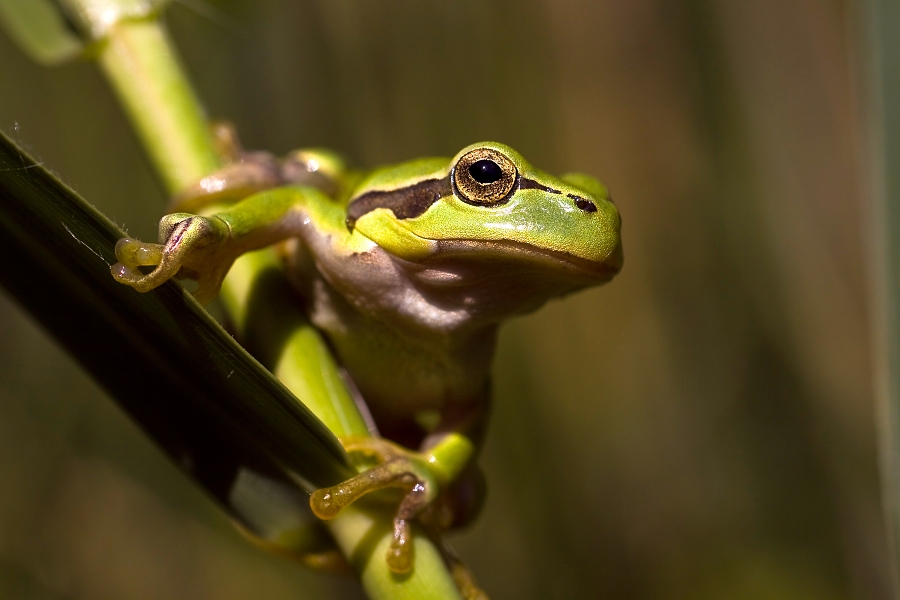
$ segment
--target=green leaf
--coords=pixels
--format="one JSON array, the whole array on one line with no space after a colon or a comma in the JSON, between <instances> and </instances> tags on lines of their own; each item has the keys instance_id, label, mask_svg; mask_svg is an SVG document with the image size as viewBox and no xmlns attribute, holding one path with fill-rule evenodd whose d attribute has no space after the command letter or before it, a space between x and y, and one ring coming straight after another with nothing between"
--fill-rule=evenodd
<instances>
[{"instance_id":1,"label":"green leaf","mask_svg":"<svg viewBox=\"0 0 900 600\"><path fill-rule=\"evenodd\" d=\"M109 272L115 241L126 234L0 134L0 282L82 365L183 469L251 530L263 536L292 525L308 509L303 491L333 485L353 474L342 449L333 434L279 382L229 336L179 285L171 282L145 295L115 282Z\"/></svg>"},{"instance_id":2,"label":"green leaf","mask_svg":"<svg viewBox=\"0 0 900 600\"><path fill-rule=\"evenodd\" d=\"M105 38L112 27L121 21L128 20L145 19L159 13L171 0L0 0L0 21L14 41L35 61L48 66L60 64L82 56L89 45Z\"/></svg>"},{"instance_id":3,"label":"green leaf","mask_svg":"<svg viewBox=\"0 0 900 600\"><path fill-rule=\"evenodd\" d=\"M59 64L80 56L84 49L84 44L68 22L56 4L51 0L0 0L0 21L6 28L9 34L32 59L45 65Z\"/></svg>"}]
</instances>

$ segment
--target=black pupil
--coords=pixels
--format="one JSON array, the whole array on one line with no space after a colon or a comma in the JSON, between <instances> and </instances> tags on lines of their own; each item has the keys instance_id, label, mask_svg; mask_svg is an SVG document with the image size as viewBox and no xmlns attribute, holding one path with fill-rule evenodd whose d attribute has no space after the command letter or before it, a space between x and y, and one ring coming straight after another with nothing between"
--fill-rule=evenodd
<instances>
[{"instance_id":1,"label":"black pupil","mask_svg":"<svg viewBox=\"0 0 900 600\"><path fill-rule=\"evenodd\" d=\"M501 167L493 161L488 159L483 159L472 164L469 168L469 172L473 179L479 183L484 184L490 184L500 180L503 174Z\"/></svg>"}]
</instances>

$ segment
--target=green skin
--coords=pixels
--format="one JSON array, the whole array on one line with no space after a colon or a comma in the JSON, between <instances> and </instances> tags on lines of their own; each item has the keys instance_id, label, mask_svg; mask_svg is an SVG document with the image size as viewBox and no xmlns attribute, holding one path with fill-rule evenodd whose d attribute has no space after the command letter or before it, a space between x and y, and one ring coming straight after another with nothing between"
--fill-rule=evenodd
<instances>
[{"instance_id":1,"label":"green skin","mask_svg":"<svg viewBox=\"0 0 900 600\"><path fill-rule=\"evenodd\" d=\"M603 184L586 175L570 174L557 178L531 167L513 148L487 141L464 148L454 159L421 159L361 174L345 170L339 158L322 151L297 152L279 163L267 155L249 155L182 194L180 206L195 210L264 189L218 213L206 217L180 212L162 218L158 245L123 239L117 246L116 279L144 293L176 275L197 279L196 298L204 303L215 297L230 266L243 253L281 242L287 271L312 322L323 331L366 402L382 437L419 450L408 450L383 441L342 440L349 451L373 454L381 464L336 488L316 491L310 502L316 515L327 519L368 491L395 485L407 491L398 510L391 568L397 572L409 571L408 520L426 516L440 493L467 473L480 444L489 401L489 375L498 326L508 318L535 310L549 299L610 280L621 269L620 217ZM474 159L487 159L504 172L498 181L478 182L470 168ZM146 276L137 266L157 266Z\"/></svg>"}]
</instances>

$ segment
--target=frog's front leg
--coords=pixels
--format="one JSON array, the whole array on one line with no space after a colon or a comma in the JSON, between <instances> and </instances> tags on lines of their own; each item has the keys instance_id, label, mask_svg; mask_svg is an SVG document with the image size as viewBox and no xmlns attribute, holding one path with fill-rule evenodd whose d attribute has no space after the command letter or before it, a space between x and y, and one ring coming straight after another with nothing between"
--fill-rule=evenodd
<instances>
[{"instance_id":1,"label":"frog's front leg","mask_svg":"<svg viewBox=\"0 0 900 600\"><path fill-rule=\"evenodd\" d=\"M302 227L307 208L318 192L309 188L280 188L255 195L233 206L229 210L206 217L185 213L176 213L165 216L159 223L159 244L150 244L126 238L117 242L116 253L119 262L110 268L116 280L141 292L149 291L175 276L197 280L198 288L193 294L200 303L207 303L215 297L228 270L240 254L267 246L296 235ZM138 269L143 266L156 266L152 272L145 274Z\"/></svg>"},{"instance_id":2,"label":"frog's front leg","mask_svg":"<svg viewBox=\"0 0 900 600\"><path fill-rule=\"evenodd\" d=\"M438 501L442 491L458 480L475 455L476 444L472 433L479 431L483 411L469 414L450 429L430 435L421 451L409 450L381 438L347 439L341 441L350 455L361 455L375 458L379 464L340 484L314 492L310 499L311 508L318 517L327 520L335 517L342 509L368 493L389 487L401 489L405 492L394 517L394 535L386 558L390 569L397 573L406 573L413 567L413 557L411 521L419 517L433 532L447 529L454 519L454 508Z\"/></svg>"},{"instance_id":3,"label":"frog's front leg","mask_svg":"<svg viewBox=\"0 0 900 600\"><path fill-rule=\"evenodd\" d=\"M310 504L316 516L326 521L337 516L341 510L364 495L388 487L401 488L405 493L394 518L394 534L387 557L389 568L395 573L405 573L411 570L413 563L412 550L410 546L412 538L411 521L436 498L439 485L424 459L414 453L381 438L343 439L342 443L349 454L362 454L376 457L380 464L336 486L318 490L311 495Z\"/></svg>"}]
</instances>

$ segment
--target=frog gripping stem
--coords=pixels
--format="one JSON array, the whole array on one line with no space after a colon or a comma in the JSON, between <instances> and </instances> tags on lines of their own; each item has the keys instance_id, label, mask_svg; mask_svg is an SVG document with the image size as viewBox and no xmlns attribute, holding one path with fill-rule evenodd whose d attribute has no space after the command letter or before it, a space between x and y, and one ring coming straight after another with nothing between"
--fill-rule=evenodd
<instances>
[{"instance_id":1,"label":"frog gripping stem","mask_svg":"<svg viewBox=\"0 0 900 600\"><path fill-rule=\"evenodd\" d=\"M154 289L166 281L177 276L189 277L197 280L199 286L193 295L201 304L205 304L217 295L223 278L234 259L228 260L226 247L230 236L229 225L217 217L206 218L186 213L176 213L165 216L160 222L158 245L128 238L119 239L115 249L118 262L111 266L111 273L116 280L144 293ZM137 267L154 266L153 271L144 275Z\"/></svg>"},{"instance_id":2,"label":"frog gripping stem","mask_svg":"<svg viewBox=\"0 0 900 600\"><path fill-rule=\"evenodd\" d=\"M414 565L411 522L436 498L437 484L429 481L422 468L414 459L402 454L395 454L396 450L383 448L388 445L382 440L372 440L368 441L379 448L357 448L352 444L347 444L347 450L365 452L372 450L386 458L384 462L336 486L315 491L310 498L310 506L316 516L324 520L332 519L344 508L366 494L389 487L400 488L406 492L394 518L394 532L386 558L391 571L397 573L408 573Z\"/></svg>"}]
</instances>

